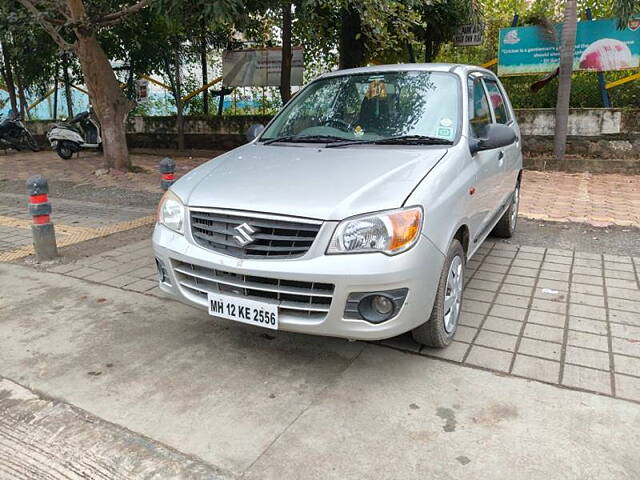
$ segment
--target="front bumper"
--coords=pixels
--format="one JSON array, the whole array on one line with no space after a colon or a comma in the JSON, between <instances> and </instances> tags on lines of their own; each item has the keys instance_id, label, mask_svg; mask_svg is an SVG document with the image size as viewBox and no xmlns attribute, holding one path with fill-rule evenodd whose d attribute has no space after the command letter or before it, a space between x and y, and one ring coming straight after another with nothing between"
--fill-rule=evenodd
<instances>
[{"instance_id":1,"label":"front bumper","mask_svg":"<svg viewBox=\"0 0 640 480\"><path fill-rule=\"evenodd\" d=\"M389 256L379 253L332 255L323 254L329 237L335 227L328 222L309 252L300 258L280 260L272 259L240 259L220 254L197 245L184 236L156 223L153 238L153 248L157 259L161 261L167 271L168 283L160 282L161 290L183 302L207 310L207 299L194 296L190 290L182 286L175 268L177 263L181 262L210 269L215 269L236 274L293 281L331 284L335 286L330 306L326 314L312 317L281 312L279 316L279 330L363 340L376 340L392 337L406 332L425 322L432 308L444 259L443 255L423 234L411 250L395 256ZM408 295L400 311L392 318L380 324L373 324L361 319L344 318L345 305L350 293L389 290L408 287Z\"/></svg>"}]
</instances>

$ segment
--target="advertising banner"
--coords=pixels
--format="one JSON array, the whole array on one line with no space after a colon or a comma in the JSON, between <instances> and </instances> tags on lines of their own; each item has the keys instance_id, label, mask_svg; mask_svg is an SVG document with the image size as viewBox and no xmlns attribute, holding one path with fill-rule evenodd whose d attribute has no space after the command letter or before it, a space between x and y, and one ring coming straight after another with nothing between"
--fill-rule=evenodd
<instances>
[{"instance_id":1,"label":"advertising banner","mask_svg":"<svg viewBox=\"0 0 640 480\"><path fill-rule=\"evenodd\" d=\"M282 52L281 48L266 48L264 49L251 49L232 51L224 51L223 56L223 86L237 87L248 86L280 86ZM291 85L303 85L303 47L293 47L292 54Z\"/></svg>"},{"instance_id":2,"label":"advertising banner","mask_svg":"<svg viewBox=\"0 0 640 480\"><path fill-rule=\"evenodd\" d=\"M617 30L617 19L612 18L599 20L578 22L573 70L592 71L607 71L633 69L640 67L640 23L637 19L631 20L624 30ZM542 27L532 26L529 27L504 28L500 30L498 65L498 74L502 76L552 72L559 66L559 50L557 44L545 37ZM560 39L562 24L555 25L556 37Z\"/></svg>"},{"instance_id":3,"label":"advertising banner","mask_svg":"<svg viewBox=\"0 0 640 480\"><path fill-rule=\"evenodd\" d=\"M474 24L468 24L460 26L454 36L453 41L456 46L477 46L483 44L485 25L482 23L478 23Z\"/></svg>"}]
</instances>

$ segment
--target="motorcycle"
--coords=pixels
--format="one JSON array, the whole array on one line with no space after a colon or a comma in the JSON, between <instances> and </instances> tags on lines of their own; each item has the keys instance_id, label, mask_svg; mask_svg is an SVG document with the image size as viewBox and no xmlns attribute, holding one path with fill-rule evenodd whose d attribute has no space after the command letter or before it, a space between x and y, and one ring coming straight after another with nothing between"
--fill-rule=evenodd
<instances>
[{"instance_id":1,"label":"motorcycle","mask_svg":"<svg viewBox=\"0 0 640 480\"><path fill-rule=\"evenodd\" d=\"M62 159L68 160L72 157L73 153L78 152L84 148L94 148L101 149L102 145L101 131L100 126L92 117L89 111L85 111L76 115L73 119L63 122L55 124L48 133L47 137L52 147Z\"/></svg>"},{"instance_id":2,"label":"motorcycle","mask_svg":"<svg viewBox=\"0 0 640 480\"><path fill-rule=\"evenodd\" d=\"M0 147L5 149L10 148L20 151L25 149L29 149L35 152L39 150L37 143L32 135L21 121L20 115L10 112L9 116L3 120L0 119Z\"/></svg>"}]
</instances>

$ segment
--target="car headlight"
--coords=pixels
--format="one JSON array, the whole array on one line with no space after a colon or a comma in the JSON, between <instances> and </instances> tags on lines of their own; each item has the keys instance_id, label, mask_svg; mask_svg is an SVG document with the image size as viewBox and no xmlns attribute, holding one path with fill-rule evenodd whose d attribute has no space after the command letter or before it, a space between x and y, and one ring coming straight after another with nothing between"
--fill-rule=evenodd
<instances>
[{"instance_id":1,"label":"car headlight","mask_svg":"<svg viewBox=\"0 0 640 480\"><path fill-rule=\"evenodd\" d=\"M185 210L184 206L180 199L172 192L169 190L163 195L158 208L158 222L166 227L179 233L183 233Z\"/></svg>"},{"instance_id":2,"label":"car headlight","mask_svg":"<svg viewBox=\"0 0 640 480\"><path fill-rule=\"evenodd\" d=\"M366 252L382 252L388 255L394 255L406 251L415 244L421 232L423 215L421 206L402 209L355 217L343 221L338 225L327 250L327 254L357 253Z\"/></svg>"}]
</instances>

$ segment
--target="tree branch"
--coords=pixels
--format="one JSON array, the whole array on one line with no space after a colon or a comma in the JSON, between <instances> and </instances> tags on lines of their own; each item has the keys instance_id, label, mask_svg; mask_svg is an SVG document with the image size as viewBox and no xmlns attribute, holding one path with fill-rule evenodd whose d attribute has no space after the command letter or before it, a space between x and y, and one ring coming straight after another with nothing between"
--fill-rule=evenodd
<instances>
[{"instance_id":1,"label":"tree branch","mask_svg":"<svg viewBox=\"0 0 640 480\"><path fill-rule=\"evenodd\" d=\"M143 9L149 5L150 0L141 0L135 4L120 11L109 14L103 16L99 19L92 19L92 23L99 25L113 24L119 22L125 17L129 15L133 14Z\"/></svg>"},{"instance_id":2,"label":"tree branch","mask_svg":"<svg viewBox=\"0 0 640 480\"><path fill-rule=\"evenodd\" d=\"M74 45L67 42L58 32L53 26L53 25L46 20L44 14L38 10L38 8L29 0L18 0L34 17L36 20L58 45L62 50L70 50L74 48Z\"/></svg>"}]
</instances>

